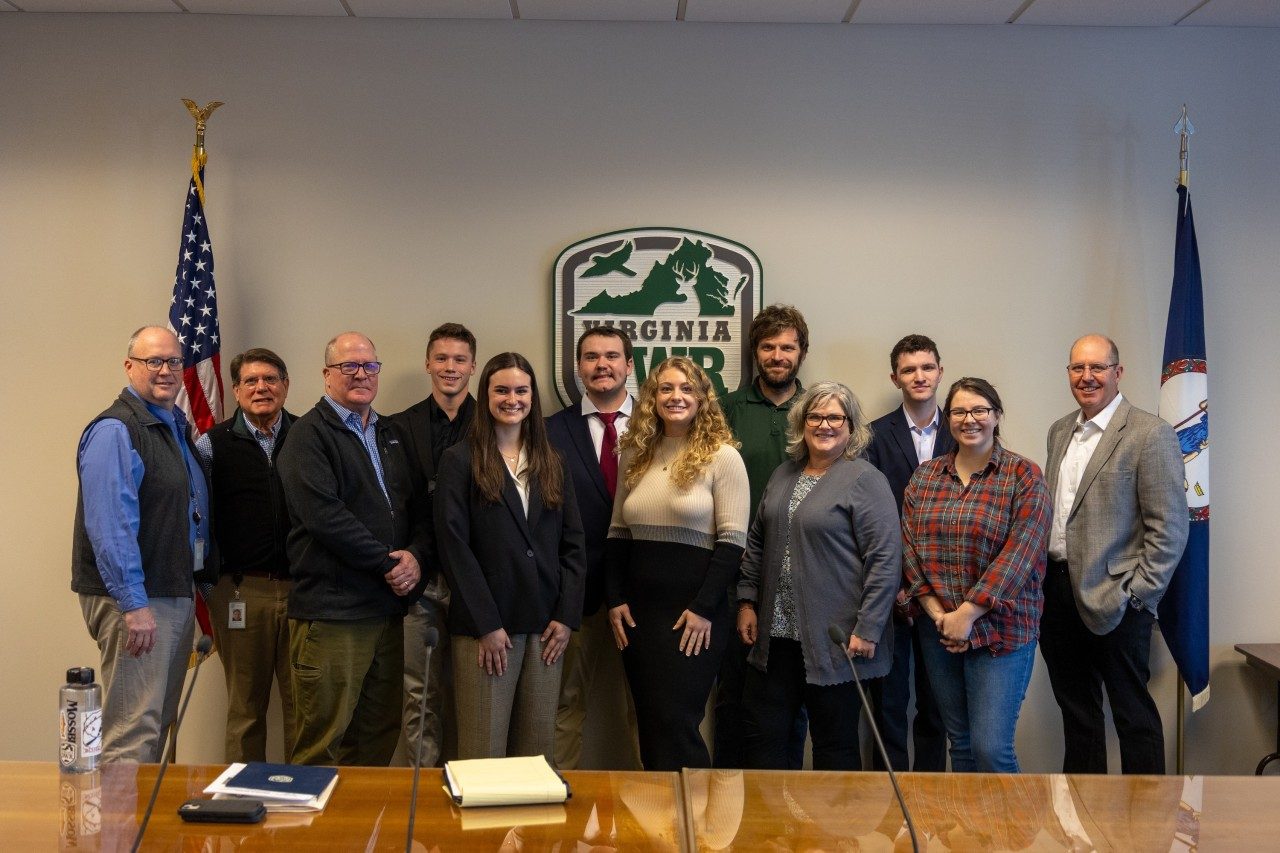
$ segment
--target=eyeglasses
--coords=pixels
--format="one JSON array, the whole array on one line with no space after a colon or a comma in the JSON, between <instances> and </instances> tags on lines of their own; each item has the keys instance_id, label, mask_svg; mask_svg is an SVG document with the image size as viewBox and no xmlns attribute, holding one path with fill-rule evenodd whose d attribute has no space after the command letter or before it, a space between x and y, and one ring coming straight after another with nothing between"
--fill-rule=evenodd
<instances>
[{"instance_id":1,"label":"eyeglasses","mask_svg":"<svg viewBox=\"0 0 1280 853\"><path fill-rule=\"evenodd\" d=\"M337 368L342 375L353 376L357 374L359 370L363 369L366 375L373 376L379 374L383 363L376 361L369 362L344 362L332 364L325 364L326 368Z\"/></svg>"},{"instance_id":2,"label":"eyeglasses","mask_svg":"<svg viewBox=\"0 0 1280 853\"><path fill-rule=\"evenodd\" d=\"M948 416L953 420L959 422L963 422L966 416L971 416L975 422L980 423L984 422L988 419L992 412L996 411L993 407L985 406L979 406L968 410L959 408L951 409L947 412Z\"/></svg>"},{"instance_id":3,"label":"eyeglasses","mask_svg":"<svg viewBox=\"0 0 1280 853\"><path fill-rule=\"evenodd\" d=\"M810 413L805 416L805 424L811 427L819 427L826 424L835 429L841 428L848 420L847 416L842 414L834 414L824 415L817 413Z\"/></svg>"},{"instance_id":4,"label":"eyeglasses","mask_svg":"<svg viewBox=\"0 0 1280 853\"><path fill-rule=\"evenodd\" d=\"M145 365L150 372L159 372L163 366L168 366L172 372L179 372L183 367L183 359L180 357L162 358L158 357L142 358L127 356L129 360L138 362Z\"/></svg>"},{"instance_id":5,"label":"eyeglasses","mask_svg":"<svg viewBox=\"0 0 1280 853\"><path fill-rule=\"evenodd\" d=\"M1068 373L1077 378L1082 376L1087 372L1093 375L1103 374L1112 368L1116 367L1117 363L1105 364L1092 363L1094 364L1075 363L1067 366Z\"/></svg>"},{"instance_id":6,"label":"eyeglasses","mask_svg":"<svg viewBox=\"0 0 1280 853\"><path fill-rule=\"evenodd\" d=\"M269 388L274 388L280 385L283 380L280 376L273 376L255 377L248 377L243 379L237 384L245 387L257 387L259 384Z\"/></svg>"}]
</instances>

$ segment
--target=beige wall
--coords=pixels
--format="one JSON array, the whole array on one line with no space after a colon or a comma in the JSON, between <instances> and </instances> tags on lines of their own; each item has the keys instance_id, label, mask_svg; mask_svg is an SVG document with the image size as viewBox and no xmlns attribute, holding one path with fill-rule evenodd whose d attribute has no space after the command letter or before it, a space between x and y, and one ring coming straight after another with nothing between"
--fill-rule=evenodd
<instances>
[{"instance_id":1,"label":"beige wall","mask_svg":"<svg viewBox=\"0 0 1280 853\"><path fill-rule=\"evenodd\" d=\"M0 16L0 361L5 367L0 506L0 637L0 759L53 758L55 693L65 667L97 661L68 585L69 532L75 497L73 450L82 425L121 387L124 339L135 326L165 316L192 128L178 98L227 101L210 123L209 205L226 353L259 344L277 348L294 370L292 407L303 411L320 396L321 345L335 331L354 326L373 336L387 365L379 408L393 412L425 395L421 361L425 331L444 319L465 321L481 339L481 358L514 347L549 371L549 269L559 249L588 235L639 225L675 225L718 233L751 246L764 262L766 299L793 302L809 315L814 345L804 376L848 381L874 413L893 404L885 355L900 334L923 330L939 340L948 376L985 375L1006 399L1008 444L1041 461L1047 425L1072 406L1062 367L1070 339L1095 328L1118 339L1127 369L1122 388L1137 405L1154 408L1171 271L1177 108L1186 101L1198 128L1191 161L1207 295L1214 424L1213 702L1189 722L1189 769L1213 773L1247 772L1274 743L1275 687L1240 664L1233 643L1276 639L1277 592L1267 530L1280 511L1276 460L1263 436L1278 419L1272 340L1280 310L1276 144L1280 132L1280 30L921 28L432 22L179 16ZM1048 771L1060 761L1060 719L1038 664L1017 739L1026 770ZM216 662L200 678L182 758L219 761L223 691ZM1153 687L1172 733L1175 675L1160 645Z\"/></svg>"}]
</instances>

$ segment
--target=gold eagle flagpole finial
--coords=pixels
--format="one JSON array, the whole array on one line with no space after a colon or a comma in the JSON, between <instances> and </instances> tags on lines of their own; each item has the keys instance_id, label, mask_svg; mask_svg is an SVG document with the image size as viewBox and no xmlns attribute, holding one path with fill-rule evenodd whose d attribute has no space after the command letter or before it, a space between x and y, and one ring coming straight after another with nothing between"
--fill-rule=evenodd
<instances>
[{"instance_id":1,"label":"gold eagle flagpole finial","mask_svg":"<svg viewBox=\"0 0 1280 853\"><path fill-rule=\"evenodd\" d=\"M207 122L211 114L225 103L220 101L211 101L201 108L192 100L183 98L183 102L194 119L196 124L196 140L193 148L192 163L192 173L202 207L205 203L204 189L200 172L207 160L204 143L205 133Z\"/></svg>"}]
</instances>

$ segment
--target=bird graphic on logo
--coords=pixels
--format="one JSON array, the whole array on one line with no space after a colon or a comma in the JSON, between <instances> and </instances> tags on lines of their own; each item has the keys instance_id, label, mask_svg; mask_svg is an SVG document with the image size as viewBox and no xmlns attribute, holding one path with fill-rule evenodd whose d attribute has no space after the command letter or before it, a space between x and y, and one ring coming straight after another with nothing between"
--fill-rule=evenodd
<instances>
[{"instance_id":1,"label":"bird graphic on logo","mask_svg":"<svg viewBox=\"0 0 1280 853\"><path fill-rule=\"evenodd\" d=\"M597 254L591 256L592 266L580 274L581 278L596 277L618 272L632 278L637 274L625 266L634 251L634 241L628 240L617 250L608 254Z\"/></svg>"}]
</instances>

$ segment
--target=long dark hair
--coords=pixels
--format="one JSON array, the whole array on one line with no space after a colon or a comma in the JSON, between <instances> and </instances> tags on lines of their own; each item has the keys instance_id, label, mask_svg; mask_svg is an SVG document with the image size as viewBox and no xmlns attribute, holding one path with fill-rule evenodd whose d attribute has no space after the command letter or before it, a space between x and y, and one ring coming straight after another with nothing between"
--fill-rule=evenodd
<instances>
[{"instance_id":1,"label":"long dark hair","mask_svg":"<svg viewBox=\"0 0 1280 853\"><path fill-rule=\"evenodd\" d=\"M531 403L529 413L521 424L522 445L527 457L530 486L537 488L544 506L557 509L563 501L563 470L559 454L549 443L541 410L537 381L533 368L525 357L514 351L493 356L484 366L479 382L478 406L468 434L473 482L480 495L489 503L501 503L507 469L498 450L493 418L489 408L489 387L493 374L501 370L514 368L524 372L530 377Z\"/></svg>"}]
</instances>

